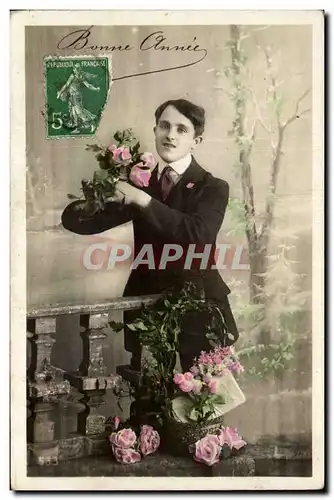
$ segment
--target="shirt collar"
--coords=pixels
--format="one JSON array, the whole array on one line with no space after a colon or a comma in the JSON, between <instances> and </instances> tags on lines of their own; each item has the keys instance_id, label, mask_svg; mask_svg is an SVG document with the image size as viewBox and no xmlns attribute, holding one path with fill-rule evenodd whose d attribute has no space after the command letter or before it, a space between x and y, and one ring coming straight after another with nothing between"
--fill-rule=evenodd
<instances>
[{"instance_id":1,"label":"shirt collar","mask_svg":"<svg viewBox=\"0 0 334 500\"><path fill-rule=\"evenodd\" d=\"M182 175L186 170L189 166L192 160L192 157L190 153L178 161L168 163L161 159L159 162L158 167L158 172L159 176L161 175L165 167L168 165L179 175Z\"/></svg>"}]
</instances>

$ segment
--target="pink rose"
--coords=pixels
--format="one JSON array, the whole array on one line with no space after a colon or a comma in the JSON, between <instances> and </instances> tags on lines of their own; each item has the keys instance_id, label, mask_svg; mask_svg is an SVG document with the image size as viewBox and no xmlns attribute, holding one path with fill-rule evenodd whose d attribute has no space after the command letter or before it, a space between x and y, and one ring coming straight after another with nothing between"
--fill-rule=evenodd
<instances>
[{"instance_id":1,"label":"pink rose","mask_svg":"<svg viewBox=\"0 0 334 500\"><path fill-rule=\"evenodd\" d=\"M128 464L132 464L141 461L141 457L140 453L131 448L128 449L120 448L116 446L112 446L112 448L113 454L115 458L119 463Z\"/></svg>"},{"instance_id":2,"label":"pink rose","mask_svg":"<svg viewBox=\"0 0 334 500\"><path fill-rule=\"evenodd\" d=\"M194 459L198 462L211 466L219 461L220 454L221 450L221 446L220 446L218 436L208 434L203 438L196 442L195 446L195 450Z\"/></svg>"},{"instance_id":3,"label":"pink rose","mask_svg":"<svg viewBox=\"0 0 334 500\"><path fill-rule=\"evenodd\" d=\"M195 183L190 182L185 186L189 189L193 188L194 184Z\"/></svg>"},{"instance_id":4,"label":"pink rose","mask_svg":"<svg viewBox=\"0 0 334 500\"><path fill-rule=\"evenodd\" d=\"M148 169L140 168L145 166L142 162L141 162L132 167L129 177L131 181L134 184L138 187L148 187L150 180L151 175L151 171Z\"/></svg>"},{"instance_id":5,"label":"pink rose","mask_svg":"<svg viewBox=\"0 0 334 500\"><path fill-rule=\"evenodd\" d=\"M122 153L121 151L121 156L122 160L130 160L132 158L132 154L131 156L130 151L128 147L124 147Z\"/></svg>"},{"instance_id":6,"label":"pink rose","mask_svg":"<svg viewBox=\"0 0 334 500\"><path fill-rule=\"evenodd\" d=\"M177 373L176 375L175 373L173 380L176 385L178 385L184 381L185 379L183 374L179 373Z\"/></svg>"},{"instance_id":7,"label":"pink rose","mask_svg":"<svg viewBox=\"0 0 334 500\"><path fill-rule=\"evenodd\" d=\"M116 145L112 145L108 147L108 151L112 152L114 161L115 160L119 160L122 158L120 158L124 148L122 147L117 147Z\"/></svg>"},{"instance_id":8,"label":"pink rose","mask_svg":"<svg viewBox=\"0 0 334 500\"><path fill-rule=\"evenodd\" d=\"M230 448L230 449L234 448L238 450L247 444L241 437L238 433L236 428L230 427L222 427L221 432L220 430L219 440L221 447L222 445L227 444Z\"/></svg>"},{"instance_id":9,"label":"pink rose","mask_svg":"<svg viewBox=\"0 0 334 500\"><path fill-rule=\"evenodd\" d=\"M193 387L193 382L191 381L184 380L183 382L179 384L179 387L182 392L184 392L188 393L192 391Z\"/></svg>"},{"instance_id":10,"label":"pink rose","mask_svg":"<svg viewBox=\"0 0 334 500\"><path fill-rule=\"evenodd\" d=\"M116 416L112 419L113 425L113 427L115 431L118 429L120 422L120 417Z\"/></svg>"},{"instance_id":11,"label":"pink rose","mask_svg":"<svg viewBox=\"0 0 334 500\"><path fill-rule=\"evenodd\" d=\"M144 152L141 156L140 158L144 163L145 166L150 168L150 169L154 167L156 163L156 161L152 153L146 152Z\"/></svg>"},{"instance_id":12,"label":"pink rose","mask_svg":"<svg viewBox=\"0 0 334 500\"><path fill-rule=\"evenodd\" d=\"M113 159L117 162L128 161L130 160L132 156L131 155L128 147L122 147L124 146L117 147L116 145L112 144L112 145L108 147L108 151L112 153L113 157Z\"/></svg>"},{"instance_id":13,"label":"pink rose","mask_svg":"<svg viewBox=\"0 0 334 500\"><path fill-rule=\"evenodd\" d=\"M130 448L135 444L137 438L135 432L131 429L122 429L116 433L112 433L110 437L109 438L110 443L115 446L121 448L125 449Z\"/></svg>"},{"instance_id":14,"label":"pink rose","mask_svg":"<svg viewBox=\"0 0 334 500\"><path fill-rule=\"evenodd\" d=\"M147 425L142 425L139 438L140 448L143 455L148 455L154 453L158 448L160 444L160 437L158 432L151 426Z\"/></svg>"},{"instance_id":15,"label":"pink rose","mask_svg":"<svg viewBox=\"0 0 334 500\"><path fill-rule=\"evenodd\" d=\"M187 373L184 373L184 376L185 380L189 381L193 380L193 374L189 372L185 372Z\"/></svg>"},{"instance_id":16,"label":"pink rose","mask_svg":"<svg viewBox=\"0 0 334 500\"><path fill-rule=\"evenodd\" d=\"M215 394L217 391L217 381L212 379L211 379L208 384L208 388L210 393L213 394Z\"/></svg>"}]
</instances>

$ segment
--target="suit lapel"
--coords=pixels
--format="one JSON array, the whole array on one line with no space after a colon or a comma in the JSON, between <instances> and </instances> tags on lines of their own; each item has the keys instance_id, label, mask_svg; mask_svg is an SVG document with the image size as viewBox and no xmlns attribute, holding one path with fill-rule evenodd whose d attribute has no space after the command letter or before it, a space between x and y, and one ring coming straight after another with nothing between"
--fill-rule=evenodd
<instances>
[{"instance_id":1,"label":"suit lapel","mask_svg":"<svg viewBox=\"0 0 334 500\"><path fill-rule=\"evenodd\" d=\"M182 176L178 183L174 186L169 195L165 201L167 205L175 208L179 207L183 205L185 200L196 190L196 186L203 178L206 172L196 161L192 156L192 161L190 165Z\"/></svg>"},{"instance_id":2,"label":"suit lapel","mask_svg":"<svg viewBox=\"0 0 334 500\"><path fill-rule=\"evenodd\" d=\"M161 190L160 185L158 179L158 164L153 170L151 176L149 186L144 190L151 196L160 200L161 198Z\"/></svg>"}]
</instances>

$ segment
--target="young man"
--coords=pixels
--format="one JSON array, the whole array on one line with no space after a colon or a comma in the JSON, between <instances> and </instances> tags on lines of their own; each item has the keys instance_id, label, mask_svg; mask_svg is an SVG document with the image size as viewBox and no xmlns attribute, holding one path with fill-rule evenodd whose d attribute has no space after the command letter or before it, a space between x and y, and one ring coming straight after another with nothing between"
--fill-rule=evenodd
<instances>
[{"instance_id":1,"label":"young man","mask_svg":"<svg viewBox=\"0 0 334 500\"><path fill-rule=\"evenodd\" d=\"M155 270L146 265L140 265L132 271L124 293L125 296L159 293L172 286L180 286L189 279L195 282L198 288L204 291L205 296L219 301L229 331L234 337L233 343L238 339L238 331L229 304L227 296L231 291L220 276L218 270L212 268L216 237L223 221L229 195L229 187L226 182L214 177L200 166L191 154L201 142L205 123L205 113L203 108L183 99L165 101L155 112L155 125L154 129L156 149L160 158L159 162L153 171L148 188L140 189L126 182L119 182L115 202L121 201L125 206L124 219L118 223L133 219L135 254L136 256L145 245L152 246L154 257L158 257ZM186 317L181 329L180 340L180 358L183 371L189 369L195 356L199 355L201 350L211 349L205 335L208 316L202 313L191 313ZM85 230L81 226L80 233L100 232L115 226L107 211L102 215L98 215L89 222ZM132 367L139 368L140 363L140 350L133 332L125 331L125 349L132 353ZM170 263L163 269L159 268L160 258L167 244L174 248L177 245L183 249L182 258ZM77 223L73 225L73 219L68 206L63 215L63 225L72 231L79 232ZM210 254L207 259L208 263L201 268L201 256L196 255L204 252L208 247ZM133 319L137 312L125 313L125 321ZM185 260L187 255L191 262L186 264Z\"/></svg>"}]
</instances>

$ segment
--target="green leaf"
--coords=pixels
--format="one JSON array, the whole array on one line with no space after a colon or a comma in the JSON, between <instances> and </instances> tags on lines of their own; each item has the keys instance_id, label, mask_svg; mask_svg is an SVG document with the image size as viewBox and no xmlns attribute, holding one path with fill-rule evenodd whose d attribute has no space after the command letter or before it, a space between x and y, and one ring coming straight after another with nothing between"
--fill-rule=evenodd
<instances>
[{"instance_id":1,"label":"green leaf","mask_svg":"<svg viewBox=\"0 0 334 500\"><path fill-rule=\"evenodd\" d=\"M211 401L216 404L225 404L227 400L226 396L219 394L218 394L211 397Z\"/></svg>"},{"instance_id":2,"label":"green leaf","mask_svg":"<svg viewBox=\"0 0 334 500\"><path fill-rule=\"evenodd\" d=\"M123 137L122 136L120 132L121 131L117 131L114 135L113 138L118 142L122 142Z\"/></svg>"},{"instance_id":3,"label":"green leaf","mask_svg":"<svg viewBox=\"0 0 334 500\"><path fill-rule=\"evenodd\" d=\"M73 200L80 200L81 198L72 194L68 193L70 194L67 194L68 199Z\"/></svg>"},{"instance_id":4,"label":"green leaf","mask_svg":"<svg viewBox=\"0 0 334 500\"><path fill-rule=\"evenodd\" d=\"M136 155L138 153L140 146L140 142L138 141L131 149L131 153L132 155Z\"/></svg>"},{"instance_id":5,"label":"green leaf","mask_svg":"<svg viewBox=\"0 0 334 500\"><path fill-rule=\"evenodd\" d=\"M188 414L188 418L191 420L197 421L199 416L200 416L199 411L194 408L192 408L190 412Z\"/></svg>"},{"instance_id":6,"label":"green leaf","mask_svg":"<svg viewBox=\"0 0 334 500\"><path fill-rule=\"evenodd\" d=\"M141 321L138 322L134 325L136 325L136 329L141 330L147 331L148 329L145 324Z\"/></svg>"},{"instance_id":7,"label":"green leaf","mask_svg":"<svg viewBox=\"0 0 334 500\"><path fill-rule=\"evenodd\" d=\"M109 176L108 171L104 170L101 169L94 172L94 181L99 181L106 180L108 177Z\"/></svg>"},{"instance_id":8,"label":"green leaf","mask_svg":"<svg viewBox=\"0 0 334 500\"><path fill-rule=\"evenodd\" d=\"M119 322L111 321L110 320L109 325L113 330L113 331L118 332L123 330L124 328L124 324Z\"/></svg>"},{"instance_id":9,"label":"green leaf","mask_svg":"<svg viewBox=\"0 0 334 500\"><path fill-rule=\"evenodd\" d=\"M104 149L96 144L92 144L94 145L86 145L86 150L90 150L94 152L99 152L103 150Z\"/></svg>"}]
</instances>

